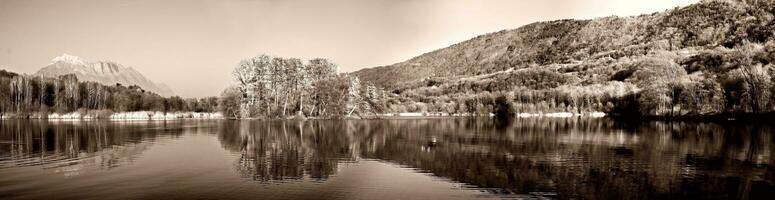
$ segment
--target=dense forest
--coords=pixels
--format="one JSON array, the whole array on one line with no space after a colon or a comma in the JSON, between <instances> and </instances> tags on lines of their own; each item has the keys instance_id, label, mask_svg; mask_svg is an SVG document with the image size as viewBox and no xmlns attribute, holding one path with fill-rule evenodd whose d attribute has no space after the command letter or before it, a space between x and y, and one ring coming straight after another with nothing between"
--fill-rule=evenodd
<instances>
[{"instance_id":1,"label":"dense forest","mask_svg":"<svg viewBox=\"0 0 775 200\"><path fill-rule=\"evenodd\" d=\"M608 17L589 20L563 20L533 23L519 28L487 34L392 65L365 69L352 73L363 81L388 90L387 112L496 113L500 107L515 112L569 112L580 113L596 111L627 115L664 116L668 117L729 115L770 113L775 111L775 66L775 14L775 2L770 0L743 1L708 0L685 7L668 10L664 12L630 17Z\"/></svg>"},{"instance_id":2,"label":"dense forest","mask_svg":"<svg viewBox=\"0 0 775 200\"><path fill-rule=\"evenodd\" d=\"M73 75L66 75L55 78L49 78L40 76L22 75L0 69L0 117L5 118L45 118L52 113L66 113L77 112L84 116L89 116L99 118L108 118L114 112L149 111L174 112L217 112L219 108L219 102L217 97L183 99L177 96L169 97L163 97L134 85L126 86L118 84L109 86L93 82L81 82Z\"/></svg>"}]
</instances>

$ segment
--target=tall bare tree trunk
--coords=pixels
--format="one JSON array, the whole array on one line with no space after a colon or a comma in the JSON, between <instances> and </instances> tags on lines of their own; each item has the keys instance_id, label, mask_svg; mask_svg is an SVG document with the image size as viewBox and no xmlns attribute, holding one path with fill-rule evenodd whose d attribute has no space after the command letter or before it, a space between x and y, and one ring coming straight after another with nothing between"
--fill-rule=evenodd
<instances>
[{"instance_id":1,"label":"tall bare tree trunk","mask_svg":"<svg viewBox=\"0 0 775 200\"><path fill-rule=\"evenodd\" d=\"M288 93L286 93L284 100L283 110L282 112L282 116L286 116L286 112L288 101Z\"/></svg>"},{"instance_id":2,"label":"tall bare tree trunk","mask_svg":"<svg viewBox=\"0 0 775 200\"><path fill-rule=\"evenodd\" d=\"M304 103L303 105L304 96L303 92L301 95L300 93L299 109L299 110L303 115L304 113L303 114L303 109Z\"/></svg>"}]
</instances>

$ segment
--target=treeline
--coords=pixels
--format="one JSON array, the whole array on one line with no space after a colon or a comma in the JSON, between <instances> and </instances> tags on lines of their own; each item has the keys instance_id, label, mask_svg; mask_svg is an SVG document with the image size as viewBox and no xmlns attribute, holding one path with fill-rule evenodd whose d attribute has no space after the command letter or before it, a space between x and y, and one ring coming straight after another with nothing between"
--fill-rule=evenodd
<instances>
[{"instance_id":1,"label":"treeline","mask_svg":"<svg viewBox=\"0 0 775 200\"><path fill-rule=\"evenodd\" d=\"M361 84L357 77L339 74L337 65L325 59L313 59L305 62L296 58L286 58L261 55L241 61L234 70L233 74L238 85L224 91L221 97L222 105L222 113L226 116L237 118L283 118L291 116L309 116L335 118L346 116L373 114L383 112L385 103L385 93L372 85Z\"/></svg>"},{"instance_id":2,"label":"treeline","mask_svg":"<svg viewBox=\"0 0 775 200\"><path fill-rule=\"evenodd\" d=\"M501 112L505 110L513 114L518 113L567 112L579 113L598 112L617 112L617 105L626 105L637 97L632 94L639 89L634 84L616 81L604 84L597 84L582 86L565 85L547 89L532 89L525 87L517 87L509 89L502 89L508 82L494 83L489 81L475 82L476 81L450 87L425 87L415 90L402 91L400 94L396 94L388 100L388 112L395 113L410 112L433 113L437 112L476 115L486 115ZM498 85L490 88L491 84Z\"/></svg>"},{"instance_id":3,"label":"treeline","mask_svg":"<svg viewBox=\"0 0 775 200\"><path fill-rule=\"evenodd\" d=\"M99 114L109 114L113 112L148 111L175 112L218 112L218 97L196 98L184 99L178 96L166 97L147 91L135 85L127 86L119 84L111 86L104 85L94 82L80 82L74 74L66 75L55 78L25 75L0 70L0 115L7 117L17 117L21 118L34 117L43 118L51 113L59 113L103 111Z\"/></svg>"}]
</instances>

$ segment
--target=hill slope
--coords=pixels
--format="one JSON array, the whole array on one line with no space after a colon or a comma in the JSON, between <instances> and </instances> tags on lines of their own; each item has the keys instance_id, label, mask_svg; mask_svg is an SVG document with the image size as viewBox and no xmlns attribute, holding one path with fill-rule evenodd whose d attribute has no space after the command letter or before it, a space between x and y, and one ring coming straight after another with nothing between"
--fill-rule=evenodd
<instances>
[{"instance_id":1,"label":"hill slope","mask_svg":"<svg viewBox=\"0 0 775 200\"><path fill-rule=\"evenodd\" d=\"M732 48L741 44L745 40L762 43L770 39L775 29L772 18L773 2L765 0L756 5L727 1L707 1L685 7L647 15L628 17L609 17L590 20L564 20L534 23L515 29L486 34L451 46L421 55L406 61L388 66L363 69L353 73L362 79L386 88L397 87L399 83L431 77L449 77L479 75L515 68L541 67L554 64L577 65L604 57L615 59L647 54L658 50L675 51L688 48L697 49L709 49L721 46Z\"/></svg>"},{"instance_id":2,"label":"hill slope","mask_svg":"<svg viewBox=\"0 0 775 200\"><path fill-rule=\"evenodd\" d=\"M712 115L728 113L769 112L775 111L773 79L775 73L775 28L775 2L771 0L745 1L706 0L689 6L641 16L600 18L591 20L563 20L533 23L516 29L490 33L392 65L364 69L352 73L363 81L391 91L394 97L388 103L392 112L494 112L495 95L506 95L517 112L638 112L643 115L669 116L682 115Z\"/></svg>"},{"instance_id":3,"label":"hill slope","mask_svg":"<svg viewBox=\"0 0 775 200\"><path fill-rule=\"evenodd\" d=\"M175 94L165 84L158 84L148 79L137 71L130 67L126 67L117 63L109 61L87 62L78 57L65 54L53 59L52 63L36 72L35 75L40 75L48 77L56 77L68 74L75 74L80 81L92 81L107 85L113 85L117 83L128 86L131 85L136 85L142 88L164 96L171 96Z\"/></svg>"}]
</instances>

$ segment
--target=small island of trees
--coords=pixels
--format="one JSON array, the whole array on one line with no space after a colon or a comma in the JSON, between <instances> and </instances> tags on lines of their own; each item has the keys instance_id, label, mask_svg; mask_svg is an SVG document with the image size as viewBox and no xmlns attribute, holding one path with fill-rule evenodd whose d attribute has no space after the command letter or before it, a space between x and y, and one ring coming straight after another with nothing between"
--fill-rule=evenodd
<instances>
[{"instance_id":1,"label":"small island of trees","mask_svg":"<svg viewBox=\"0 0 775 200\"><path fill-rule=\"evenodd\" d=\"M225 90L221 96L222 111L225 116L237 118L267 118L308 117L339 118L343 117L372 115L384 112L386 94L381 90L370 84L362 84L358 77L345 74L339 74L337 65L326 59L320 58L310 60L305 62L297 58L288 58L259 55L252 58L241 61L235 69L233 73L238 85Z\"/></svg>"}]
</instances>

